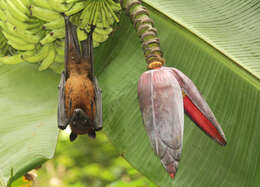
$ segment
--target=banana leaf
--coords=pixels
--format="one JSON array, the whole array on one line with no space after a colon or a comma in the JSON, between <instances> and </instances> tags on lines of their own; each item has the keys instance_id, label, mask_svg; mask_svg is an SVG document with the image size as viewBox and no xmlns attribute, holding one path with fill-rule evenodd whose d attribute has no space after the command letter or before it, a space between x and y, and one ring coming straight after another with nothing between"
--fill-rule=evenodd
<instances>
[{"instance_id":1,"label":"banana leaf","mask_svg":"<svg viewBox=\"0 0 260 187\"><path fill-rule=\"evenodd\" d=\"M185 123L183 152L178 172L174 181L170 178L158 159L154 154L143 126L137 98L137 82L139 77L145 69L145 61L139 39L132 26L128 17L121 15L120 22L117 30L110 36L109 40L95 50L95 68L103 93L103 109L104 131L112 143L123 157L134 167L156 184L163 187L170 186L260 186L260 164L259 160L260 148L260 129L259 125L260 117L260 61L259 50L260 32L259 11L260 3L256 1L243 1L239 0L225 1L219 1L159 0L145 0L158 30L162 49L168 66L173 66L181 70L193 80L214 112L224 131L228 142L225 147L221 147L209 138L185 115ZM22 64L13 66L4 65L0 67L0 104L1 117L0 134L0 183L3 187L9 182L52 157L54 152L58 133L56 121L57 96L59 76L50 71L38 72L35 65Z\"/></svg>"}]
</instances>

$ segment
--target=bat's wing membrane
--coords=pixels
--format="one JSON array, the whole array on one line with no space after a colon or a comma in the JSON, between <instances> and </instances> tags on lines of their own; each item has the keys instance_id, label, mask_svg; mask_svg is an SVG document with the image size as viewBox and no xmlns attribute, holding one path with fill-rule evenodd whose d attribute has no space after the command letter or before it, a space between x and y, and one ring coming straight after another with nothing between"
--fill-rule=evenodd
<instances>
[{"instance_id":1,"label":"bat's wing membrane","mask_svg":"<svg viewBox=\"0 0 260 187\"><path fill-rule=\"evenodd\" d=\"M93 82L94 80L94 63L93 46L93 39L92 35L95 27L93 26L91 26L91 29L89 33L87 33L88 35L87 39L82 41L81 43L82 49L82 56L87 59L89 59L91 66L91 71L89 72L90 76L90 78Z\"/></svg>"},{"instance_id":2,"label":"bat's wing membrane","mask_svg":"<svg viewBox=\"0 0 260 187\"><path fill-rule=\"evenodd\" d=\"M94 121L95 125L95 129L97 130L101 130L103 126L102 125L102 91L99 86L98 83L98 81L95 76L94 78L95 92L96 111L96 116Z\"/></svg>"},{"instance_id":3,"label":"bat's wing membrane","mask_svg":"<svg viewBox=\"0 0 260 187\"><path fill-rule=\"evenodd\" d=\"M58 114L58 127L61 129L65 129L67 125L67 119L65 109L65 98L64 94L65 78L65 73L63 72L62 71L61 78L59 85L59 93Z\"/></svg>"},{"instance_id":4,"label":"bat's wing membrane","mask_svg":"<svg viewBox=\"0 0 260 187\"><path fill-rule=\"evenodd\" d=\"M61 79L59 85L59 89L58 118L58 126L61 130L66 128L68 124L68 120L66 116L65 105L65 83L69 75L69 62L73 59L72 55L80 55L80 48L77 36L76 28L70 21L68 16L64 16L65 22L65 34L66 32L65 41L65 72L62 72L61 77Z\"/></svg>"},{"instance_id":5,"label":"bat's wing membrane","mask_svg":"<svg viewBox=\"0 0 260 187\"><path fill-rule=\"evenodd\" d=\"M82 56L85 58L89 59L91 64L91 68L90 77L94 84L95 88L95 94L96 112L96 116L94 120L95 128L95 130L101 130L102 128L102 91L99 86L97 78L94 75L94 71L93 46L93 42L92 35L94 30L94 26L91 26L91 29L89 33L88 34L88 38L85 40L81 42L82 48Z\"/></svg>"},{"instance_id":6,"label":"bat's wing membrane","mask_svg":"<svg viewBox=\"0 0 260 187\"><path fill-rule=\"evenodd\" d=\"M66 79L68 78L69 74L69 62L72 61L77 55L80 59L80 48L78 39L77 35L77 31L76 26L71 23L68 16L66 16L64 17L65 21L65 75Z\"/></svg>"}]
</instances>

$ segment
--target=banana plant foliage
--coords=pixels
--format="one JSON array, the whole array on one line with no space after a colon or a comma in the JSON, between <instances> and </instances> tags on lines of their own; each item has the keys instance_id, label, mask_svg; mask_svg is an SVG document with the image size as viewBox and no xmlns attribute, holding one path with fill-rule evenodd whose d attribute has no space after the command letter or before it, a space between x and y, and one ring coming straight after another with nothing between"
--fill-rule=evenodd
<instances>
[{"instance_id":1,"label":"banana plant foliage","mask_svg":"<svg viewBox=\"0 0 260 187\"><path fill-rule=\"evenodd\" d=\"M230 1L149 0L144 0L157 27L167 66L177 67L193 80L214 112L225 133L228 142L226 146L222 147L218 145L197 128L189 118L185 115L184 141L182 157L176 177L172 180L162 166L160 160L154 155L143 125L137 97L137 83L140 76L146 69L145 61L139 40L127 16L122 14L117 29L104 44L95 50L95 68L103 93L103 109L104 131L121 155L143 174L159 186L198 186L202 187L215 186L260 186L260 112L260 51L260 4L257 0L253 1L234 0ZM18 65L1 65L0 70L0 160L0 186L5 186L17 177L22 175L29 170L36 167L54 156L58 132L56 119L57 111L57 88L60 76L50 71L38 72L36 65L23 63Z\"/></svg>"}]
</instances>

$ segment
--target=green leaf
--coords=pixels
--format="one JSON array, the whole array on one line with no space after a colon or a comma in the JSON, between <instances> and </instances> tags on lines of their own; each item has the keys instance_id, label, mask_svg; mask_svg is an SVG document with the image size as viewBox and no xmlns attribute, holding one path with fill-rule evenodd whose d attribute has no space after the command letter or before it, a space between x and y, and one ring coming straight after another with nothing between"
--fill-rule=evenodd
<instances>
[{"instance_id":1,"label":"green leaf","mask_svg":"<svg viewBox=\"0 0 260 187\"><path fill-rule=\"evenodd\" d=\"M58 130L56 126L57 101L57 92L58 76L53 74L52 71L38 72L35 65L21 64L15 66L7 65L0 66L0 83L1 87L0 92L0 111L1 115L0 122L0 173L0 186L5 186L9 180L11 181L16 178L25 173L25 172L38 166L45 161L53 157L57 140ZM13 170L13 178L11 178L11 170Z\"/></svg>"},{"instance_id":2,"label":"green leaf","mask_svg":"<svg viewBox=\"0 0 260 187\"><path fill-rule=\"evenodd\" d=\"M143 126L137 99L137 80L146 67L140 42L129 20L125 15L121 16L118 30L103 44L95 52L95 68L103 93L104 131L121 154L125 158L138 170L159 186L206 186L260 186L260 166L259 157L260 137L259 116L260 104L260 85L259 78L260 56L256 53L259 48L259 21L259 3L234 0L229 2L197 1L146 0L146 2L160 11L150 8L151 15L158 30L162 48L168 66L173 66L181 70L193 80L213 110L225 133L228 143L225 147L221 147L205 135L189 118L185 116L184 142L181 162L175 180L171 180L158 159L154 154ZM0 129L1 140L0 159L0 174L2 183L6 183L10 175L10 168L14 169L14 176L18 176L53 156L57 135L56 113L57 99L57 89L59 77L49 72L36 72L36 66L24 64L23 65L5 66L0 67L1 102L0 109L2 115Z\"/></svg>"},{"instance_id":3,"label":"green leaf","mask_svg":"<svg viewBox=\"0 0 260 187\"><path fill-rule=\"evenodd\" d=\"M121 17L120 29L110 41L111 46L107 43L104 47L108 50L103 53L107 55L103 62L111 62L103 67L104 71L99 75L104 95L104 116L105 120L104 129L112 142L126 159L136 168L159 186L255 186L260 185L260 180L258 180L260 174L258 158L259 137L260 131L258 123L260 119L258 114L260 104L259 81L256 74L250 73L218 50L202 40L186 29L153 10L152 16L159 31L162 46L168 66L174 66L181 70L194 81L211 107L222 126L228 140L227 147L222 147L218 145L196 127L190 119L185 116L184 144L182 158L176 178L173 182L161 165L160 161L154 155L143 127L137 100L137 79L145 69L143 56L136 35L132 30L128 19ZM96 61L101 62L101 57Z\"/></svg>"},{"instance_id":4,"label":"green leaf","mask_svg":"<svg viewBox=\"0 0 260 187\"><path fill-rule=\"evenodd\" d=\"M260 8L259 1L255 0L251 1L236 0L228 1L221 0L214 2L209 1L189 0L184 1L180 0L143 0L151 6L155 8L163 14L169 17L170 19L184 27L214 47L229 58L235 64L248 71L259 79L260 79L260 58L259 54L260 46L259 44L260 40L259 32L260 24L260 18L258 9Z\"/></svg>"}]
</instances>

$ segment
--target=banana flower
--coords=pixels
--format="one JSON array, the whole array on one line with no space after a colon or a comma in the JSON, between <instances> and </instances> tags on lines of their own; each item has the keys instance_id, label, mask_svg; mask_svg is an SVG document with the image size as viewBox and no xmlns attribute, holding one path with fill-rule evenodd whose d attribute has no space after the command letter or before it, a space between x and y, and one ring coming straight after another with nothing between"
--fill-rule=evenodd
<instances>
[{"instance_id":1,"label":"banana flower","mask_svg":"<svg viewBox=\"0 0 260 187\"><path fill-rule=\"evenodd\" d=\"M184 122L184 110L195 123L207 134L218 143L221 145L226 145L226 139L222 129L210 108L199 92L194 84L186 75L176 68L164 67L158 67L143 73L140 78L138 84L138 95L140 107L144 124L155 154L159 157L164 167L172 178L175 176L181 156L182 149Z\"/></svg>"}]
</instances>

